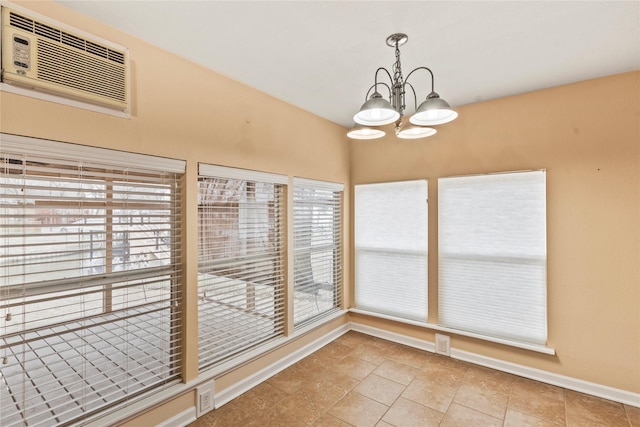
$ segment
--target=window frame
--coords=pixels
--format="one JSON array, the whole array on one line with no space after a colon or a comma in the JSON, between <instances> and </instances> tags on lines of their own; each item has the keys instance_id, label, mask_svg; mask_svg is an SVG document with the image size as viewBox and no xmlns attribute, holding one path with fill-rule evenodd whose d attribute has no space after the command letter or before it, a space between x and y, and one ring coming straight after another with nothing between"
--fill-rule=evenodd
<instances>
[{"instance_id":1,"label":"window frame","mask_svg":"<svg viewBox=\"0 0 640 427\"><path fill-rule=\"evenodd\" d=\"M198 286L199 370L202 372L226 362L232 357L249 352L259 346L284 335L286 314L285 288L287 273L285 267L287 250L286 246L287 202L288 180L287 176L251 170L199 163L198 182L198 209L199 213L198 228ZM209 235L205 233L202 226L205 216L200 214L202 197L207 196L200 192L201 182L207 182L219 186L222 181L239 183L246 189L245 184L253 183L254 187L263 186L273 186L273 208L269 208L269 215L273 217L274 223L251 223L249 217L243 217L241 204L228 208L217 208L212 205L209 215L215 221L233 217L237 220L238 233L250 233L254 225L262 227L262 231L255 229L260 233L264 232L264 226L273 228L275 235L273 242L275 252L259 251L250 256L240 257L232 259L238 272L236 280L232 277L212 275L210 271L205 272L204 253ZM265 289L257 293L249 291L249 281L245 280L242 271L249 268L252 262L260 262L262 258L267 265L258 268L275 268L272 273L266 273L266 277L273 289L273 297L271 303ZM236 324L232 333L221 334L207 326L222 308L210 308L216 304L238 312L243 309L246 316L253 316L253 319L243 319L241 325ZM229 247L218 252L222 257L218 264L224 270L227 266L224 256L230 250L236 250L236 243L232 243ZM233 294L238 292L233 286L241 286L244 282L246 287L246 298ZM266 324L260 324L259 316L268 316L273 321L273 328ZM259 310L265 310L269 313L259 314ZM247 201L247 209L251 210L251 204ZM229 196L228 192L220 196L224 198ZM217 211L219 218L215 218ZM207 303L211 304L205 309Z\"/></svg>"},{"instance_id":2,"label":"window frame","mask_svg":"<svg viewBox=\"0 0 640 427\"><path fill-rule=\"evenodd\" d=\"M186 161L1 133L0 137L1 191L24 198L23 204L5 199L0 209L4 217L22 212L13 226L22 230L22 250L14 257L21 262L23 274L9 285L9 275L3 274L6 283L0 285L0 311L4 319L3 344L3 375L28 376L27 387L10 394L30 393L27 399L15 396L15 414L3 407L3 425L23 424L21 413L67 423L89 418L180 382L182 349L180 344L182 279L181 262L181 183ZM138 251L121 264L123 271L116 271L113 264L117 236L135 229L128 248ZM158 265L143 261L141 253L151 253L154 239L146 237L147 230L166 230L163 250L154 254L168 254ZM55 257L57 253L78 258L77 265L45 262L47 257ZM11 254L11 235L0 231L0 251ZM87 401L76 400L67 384L73 377L73 394L86 389ZM35 409L30 402L39 395L49 409ZM5 333L11 320L22 322L11 335ZM97 231L86 240L79 224ZM54 400L50 395L50 386L60 382ZM101 270L90 269L85 262L100 263ZM17 185L22 186L21 196L9 192ZM103 198L86 198L94 190ZM99 392L102 399L92 401L90 396ZM40 248L39 260L29 254ZM147 347L155 356L140 353ZM160 370L155 355L163 359ZM83 363L96 368L82 370ZM4 342L11 336L19 341ZM99 215L91 222L91 213ZM91 309L94 299L99 306ZM61 221L72 221L60 227ZM159 291L160 299L152 297Z\"/></svg>"}]
</instances>

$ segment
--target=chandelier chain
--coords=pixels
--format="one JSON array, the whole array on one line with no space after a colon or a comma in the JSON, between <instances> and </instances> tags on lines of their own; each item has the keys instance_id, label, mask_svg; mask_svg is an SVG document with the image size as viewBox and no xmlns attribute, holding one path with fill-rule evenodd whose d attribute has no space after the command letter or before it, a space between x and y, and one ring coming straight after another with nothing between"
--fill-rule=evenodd
<instances>
[{"instance_id":1,"label":"chandelier chain","mask_svg":"<svg viewBox=\"0 0 640 427\"><path fill-rule=\"evenodd\" d=\"M400 56L400 52L398 44L396 42L395 53L396 60L392 68L394 72L394 84L401 83L403 82L403 78L401 66Z\"/></svg>"},{"instance_id":2,"label":"chandelier chain","mask_svg":"<svg viewBox=\"0 0 640 427\"><path fill-rule=\"evenodd\" d=\"M402 118L405 108L405 96L404 83L401 65L400 55L400 51L398 42L396 40L395 47L395 54L396 60L392 67L393 73L393 100L392 104L400 114L400 119ZM399 119L398 124L401 123Z\"/></svg>"}]
</instances>

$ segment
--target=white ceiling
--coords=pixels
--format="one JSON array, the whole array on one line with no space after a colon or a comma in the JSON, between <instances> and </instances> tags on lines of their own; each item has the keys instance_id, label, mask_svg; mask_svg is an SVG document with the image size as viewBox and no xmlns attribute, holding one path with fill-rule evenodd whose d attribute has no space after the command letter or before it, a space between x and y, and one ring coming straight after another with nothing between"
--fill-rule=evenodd
<instances>
[{"instance_id":1,"label":"white ceiling","mask_svg":"<svg viewBox=\"0 0 640 427\"><path fill-rule=\"evenodd\" d=\"M363 102L378 66L390 69L395 59L393 49L384 44L388 35L399 32L408 33L409 41L401 49L404 77L414 67L427 66L435 73L435 90L454 107L466 104L623 72L640 69L640 1L297 1L93 1L57 0L62 4L167 50L346 127L353 126L352 117ZM410 77L420 100L425 98L431 84L426 73L419 72ZM407 102L408 113L413 112L413 102Z\"/></svg>"}]
</instances>

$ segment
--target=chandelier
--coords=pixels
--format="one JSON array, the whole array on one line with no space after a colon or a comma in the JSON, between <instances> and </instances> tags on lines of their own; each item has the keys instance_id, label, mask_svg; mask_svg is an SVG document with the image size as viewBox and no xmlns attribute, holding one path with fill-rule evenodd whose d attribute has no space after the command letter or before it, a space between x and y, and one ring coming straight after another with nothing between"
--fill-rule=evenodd
<instances>
[{"instance_id":1,"label":"chandelier","mask_svg":"<svg viewBox=\"0 0 640 427\"><path fill-rule=\"evenodd\" d=\"M432 71L426 67L419 67L412 70L404 79L401 64L399 47L405 44L408 40L408 35L400 33L390 35L386 40L387 45L395 48L395 54L396 60L392 67L393 75L384 67L378 68L375 74L374 84L370 87L366 95L364 103L358 113L354 114L355 127L348 132L347 137L354 139L373 139L383 137L386 132L378 127L395 122L395 131L397 138L412 139L427 137L435 134L437 130L429 126L447 123L455 119L458 115L445 100L441 98L434 90L434 77ZM431 92L427 95L426 100L417 107L417 98L415 90L409 82L410 75L419 70L425 70L431 75ZM415 112L409 119L409 123L403 121L405 107L405 98L407 87L413 93ZM389 79L389 83L378 81L378 75L382 70ZM388 101L378 91L379 87L383 87L383 92L389 92Z\"/></svg>"}]
</instances>

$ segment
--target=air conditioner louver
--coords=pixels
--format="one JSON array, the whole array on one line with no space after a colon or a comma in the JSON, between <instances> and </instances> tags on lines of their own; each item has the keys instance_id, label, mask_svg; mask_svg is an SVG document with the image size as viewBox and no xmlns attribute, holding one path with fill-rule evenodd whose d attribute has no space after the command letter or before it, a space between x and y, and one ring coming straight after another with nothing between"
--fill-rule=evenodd
<instances>
[{"instance_id":1,"label":"air conditioner louver","mask_svg":"<svg viewBox=\"0 0 640 427\"><path fill-rule=\"evenodd\" d=\"M126 88L122 73L122 67L112 66L90 56L78 55L66 48L42 39L38 41L38 78L47 81L123 102L126 102Z\"/></svg>"},{"instance_id":2,"label":"air conditioner louver","mask_svg":"<svg viewBox=\"0 0 640 427\"><path fill-rule=\"evenodd\" d=\"M3 7L2 50L2 81L44 91L125 111L129 108L128 80L129 76L129 59L127 49L96 37L91 38L83 35L82 31L72 29L56 22L47 22Z\"/></svg>"}]
</instances>

